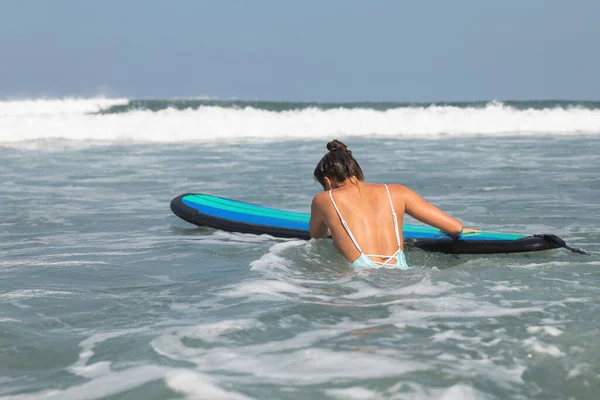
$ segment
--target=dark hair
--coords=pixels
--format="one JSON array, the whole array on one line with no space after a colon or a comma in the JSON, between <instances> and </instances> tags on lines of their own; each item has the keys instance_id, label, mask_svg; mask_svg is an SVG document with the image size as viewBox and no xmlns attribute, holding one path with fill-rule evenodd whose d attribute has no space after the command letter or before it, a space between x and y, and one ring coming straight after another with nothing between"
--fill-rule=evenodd
<instances>
[{"instance_id":1,"label":"dark hair","mask_svg":"<svg viewBox=\"0 0 600 400\"><path fill-rule=\"evenodd\" d=\"M344 143L334 139L327 144L328 153L319 161L314 171L314 178L324 187L324 178L327 177L339 183L343 182L347 179L353 177L360 181L364 180L363 172L357 161L353 157L351 152Z\"/></svg>"}]
</instances>

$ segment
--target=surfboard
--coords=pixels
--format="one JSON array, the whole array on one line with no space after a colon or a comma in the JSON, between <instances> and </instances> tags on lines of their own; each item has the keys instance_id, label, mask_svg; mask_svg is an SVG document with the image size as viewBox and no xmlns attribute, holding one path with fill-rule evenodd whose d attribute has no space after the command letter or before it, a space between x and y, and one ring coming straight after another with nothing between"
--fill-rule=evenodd
<instances>
[{"instance_id":1,"label":"surfboard","mask_svg":"<svg viewBox=\"0 0 600 400\"><path fill-rule=\"evenodd\" d=\"M188 193L177 196L169 203L173 213L182 219L193 224L231 232L247 233L260 235L264 234L282 238L310 239L309 226L310 213L283 210L205 194ZM403 235L405 247L415 247L428 251L455 254L484 254L530 252L565 247L575 251L567 246L563 240L552 234L526 234L485 231L464 234L457 239L451 237L430 226L411 224L403 224Z\"/></svg>"}]
</instances>

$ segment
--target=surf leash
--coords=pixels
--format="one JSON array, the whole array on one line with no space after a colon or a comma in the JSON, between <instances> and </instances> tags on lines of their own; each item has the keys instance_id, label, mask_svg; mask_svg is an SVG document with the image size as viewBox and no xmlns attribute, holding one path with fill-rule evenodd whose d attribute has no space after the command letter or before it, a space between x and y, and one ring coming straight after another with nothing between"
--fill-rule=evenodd
<instances>
[{"instance_id":1,"label":"surf leash","mask_svg":"<svg viewBox=\"0 0 600 400\"><path fill-rule=\"evenodd\" d=\"M544 234L542 235L534 235L532 236L541 237L550 242L555 244L558 248L564 248L578 254L581 254L590 255L590 253L582 249L576 248L574 248L566 244L566 242L557 236L552 234Z\"/></svg>"}]
</instances>

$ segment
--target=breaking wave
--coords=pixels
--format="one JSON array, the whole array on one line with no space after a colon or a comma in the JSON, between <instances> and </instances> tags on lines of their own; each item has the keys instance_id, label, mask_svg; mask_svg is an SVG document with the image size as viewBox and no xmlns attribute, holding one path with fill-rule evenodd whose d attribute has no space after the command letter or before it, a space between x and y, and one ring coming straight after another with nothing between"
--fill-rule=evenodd
<instances>
[{"instance_id":1,"label":"breaking wave","mask_svg":"<svg viewBox=\"0 0 600 400\"><path fill-rule=\"evenodd\" d=\"M595 102L461 103L439 104L367 103L331 104L309 103L287 103L199 100L137 100L97 98L93 99L25 100L0 102L0 144L57 139L77 141L122 142L201 142L245 139L274 140L369 136L424 138L437 138L441 136L557 135L600 134L600 105Z\"/></svg>"}]
</instances>

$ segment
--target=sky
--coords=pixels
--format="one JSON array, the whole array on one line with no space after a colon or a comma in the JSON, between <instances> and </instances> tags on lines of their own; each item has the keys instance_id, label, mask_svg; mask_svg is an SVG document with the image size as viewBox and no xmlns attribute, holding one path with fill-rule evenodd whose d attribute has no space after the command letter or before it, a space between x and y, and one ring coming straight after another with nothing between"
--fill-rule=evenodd
<instances>
[{"instance_id":1,"label":"sky","mask_svg":"<svg viewBox=\"0 0 600 400\"><path fill-rule=\"evenodd\" d=\"M71 0L0 0L0 99L104 96L136 98L207 97L222 99L313 101L446 101L551 99L600 100L600 0L506 0L501 2L477 0L406 0L294 0L184 0L170 1L148 0L113 0L93 1Z\"/></svg>"}]
</instances>

